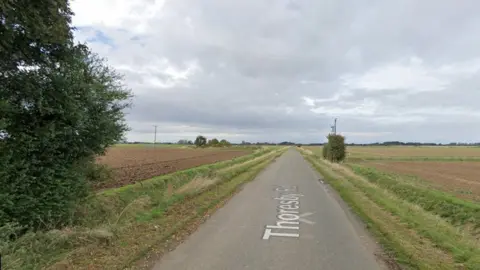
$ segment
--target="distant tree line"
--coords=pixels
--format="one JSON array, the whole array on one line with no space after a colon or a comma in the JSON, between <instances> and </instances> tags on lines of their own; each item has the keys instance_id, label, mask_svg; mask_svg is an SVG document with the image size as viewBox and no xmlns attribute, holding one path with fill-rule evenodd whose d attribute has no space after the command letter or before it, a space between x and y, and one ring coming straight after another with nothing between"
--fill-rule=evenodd
<instances>
[{"instance_id":1,"label":"distant tree line","mask_svg":"<svg viewBox=\"0 0 480 270\"><path fill-rule=\"evenodd\" d=\"M193 144L198 147L227 147L231 146L231 143L228 141L224 139L220 140L220 141L216 138L215 138L208 140L207 139L205 136L199 135L199 137L198 135L193 143ZM190 141L187 141L187 145L188 143Z\"/></svg>"},{"instance_id":2,"label":"distant tree line","mask_svg":"<svg viewBox=\"0 0 480 270\"><path fill-rule=\"evenodd\" d=\"M344 145L351 146L480 146L480 142L474 143L450 142L452 143L433 143L425 142L427 143L413 142L389 141L384 142L366 143L347 143ZM327 143L297 143L293 142L285 141L279 143L267 142L253 142L243 141L240 143L231 143L231 145L273 145L286 145L317 146L321 146ZM190 140L186 140L182 139L177 142L177 144L188 145L194 145L195 143ZM136 141L132 142L123 142L130 144L150 144L153 142L143 142ZM173 144L175 143L169 142L161 142L161 144Z\"/></svg>"},{"instance_id":3,"label":"distant tree line","mask_svg":"<svg viewBox=\"0 0 480 270\"><path fill-rule=\"evenodd\" d=\"M468 143L454 142L442 144L443 143L431 143L409 142L391 141L387 141L387 142L365 143L348 143L345 145L350 146L480 146L480 142L474 143ZM318 146L323 145L326 143L311 143L307 144L303 144L301 145Z\"/></svg>"}]
</instances>

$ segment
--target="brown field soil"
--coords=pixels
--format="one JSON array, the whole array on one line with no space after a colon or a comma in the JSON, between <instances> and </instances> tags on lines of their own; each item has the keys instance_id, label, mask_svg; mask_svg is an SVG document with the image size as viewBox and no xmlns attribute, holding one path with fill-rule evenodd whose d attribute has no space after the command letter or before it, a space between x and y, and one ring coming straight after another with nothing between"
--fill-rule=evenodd
<instances>
[{"instance_id":1,"label":"brown field soil","mask_svg":"<svg viewBox=\"0 0 480 270\"><path fill-rule=\"evenodd\" d=\"M118 187L134 183L138 181L147 179L181 170L231 159L251 153L251 151L239 150L190 149L166 148L119 148L111 148L105 155L97 159L98 163L107 165L113 169L114 181L110 181L101 183L96 183L93 188L97 190L101 189Z\"/></svg>"},{"instance_id":2,"label":"brown field soil","mask_svg":"<svg viewBox=\"0 0 480 270\"><path fill-rule=\"evenodd\" d=\"M366 165L387 172L392 172L407 175L413 175L429 182L441 190L452 193L457 197L480 201L480 162L426 162L404 161L400 162L386 161L374 161L370 162L362 162L358 164Z\"/></svg>"},{"instance_id":3,"label":"brown field soil","mask_svg":"<svg viewBox=\"0 0 480 270\"><path fill-rule=\"evenodd\" d=\"M368 147L355 146L351 147L347 147L348 154L352 156L356 156L383 157L480 157L480 147L448 147L444 146L434 147L423 147L401 146L397 146L385 147L381 146L377 147Z\"/></svg>"}]
</instances>

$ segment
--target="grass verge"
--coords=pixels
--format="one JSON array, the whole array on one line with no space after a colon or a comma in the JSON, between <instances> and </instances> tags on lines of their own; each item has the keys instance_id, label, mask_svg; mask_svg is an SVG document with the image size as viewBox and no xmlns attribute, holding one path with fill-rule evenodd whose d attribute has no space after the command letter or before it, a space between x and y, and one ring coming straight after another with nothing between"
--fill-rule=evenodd
<instances>
[{"instance_id":1,"label":"grass verge","mask_svg":"<svg viewBox=\"0 0 480 270\"><path fill-rule=\"evenodd\" d=\"M381 172L376 169L365 166L354 164L349 164L349 167L356 173L363 176L371 182L393 193L400 198L407 201L418 205L427 211L431 212L447 220L454 225L465 225L475 230L480 229L480 205L476 203L460 199L448 193L432 189L431 187L424 185L414 178L405 176L398 175L393 173ZM480 232L471 231L476 235Z\"/></svg>"},{"instance_id":2,"label":"grass verge","mask_svg":"<svg viewBox=\"0 0 480 270\"><path fill-rule=\"evenodd\" d=\"M154 178L132 185L104 191L94 195L81 205L74 219L77 225L69 228L44 232L29 232L15 241L3 241L0 245L4 269L123 269L148 253L153 247L158 245L184 228L193 223L231 194L243 183L254 178L256 174L273 160L284 152L285 148L269 148L259 150L252 154L229 161L213 164ZM12 234L13 228L4 228L4 235ZM0 228L0 237L2 237L2 228ZM253 158L257 162L249 162Z\"/></svg>"},{"instance_id":3,"label":"grass verge","mask_svg":"<svg viewBox=\"0 0 480 270\"><path fill-rule=\"evenodd\" d=\"M470 235L466 235L460 230L439 216L424 210L418 205L400 198L394 193L356 174L344 166L330 163L324 161L310 152L303 150L302 153L309 162L323 175L325 179L366 223L368 228L377 238L383 246L396 260L402 266L407 269L480 269L480 250L478 244Z\"/></svg>"},{"instance_id":4,"label":"grass verge","mask_svg":"<svg viewBox=\"0 0 480 270\"><path fill-rule=\"evenodd\" d=\"M453 156L449 157L427 156L421 157L423 156L409 157L396 157L376 156L350 156L346 159L350 162L367 161L383 160L381 161L416 161L447 162L452 162L475 161L480 161L480 157L457 157Z\"/></svg>"}]
</instances>

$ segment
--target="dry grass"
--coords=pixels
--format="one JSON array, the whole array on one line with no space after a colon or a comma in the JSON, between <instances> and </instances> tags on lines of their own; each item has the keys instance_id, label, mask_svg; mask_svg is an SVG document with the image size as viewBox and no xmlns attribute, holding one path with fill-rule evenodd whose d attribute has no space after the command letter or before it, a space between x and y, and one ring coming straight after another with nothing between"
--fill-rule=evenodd
<instances>
[{"instance_id":1,"label":"dry grass","mask_svg":"<svg viewBox=\"0 0 480 270\"><path fill-rule=\"evenodd\" d=\"M180 194L193 193L197 192L220 181L220 178L217 177L213 178L209 178L201 176L196 176L193 180L186 184L182 186L177 190L175 192L176 194Z\"/></svg>"}]
</instances>

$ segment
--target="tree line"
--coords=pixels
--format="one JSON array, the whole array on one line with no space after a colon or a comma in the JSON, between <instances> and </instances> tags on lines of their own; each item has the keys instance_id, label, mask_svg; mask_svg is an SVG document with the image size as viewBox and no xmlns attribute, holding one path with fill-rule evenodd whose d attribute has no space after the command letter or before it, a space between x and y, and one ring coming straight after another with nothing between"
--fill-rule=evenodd
<instances>
[{"instance_id":1,"label":"tree line","mask_svg":"<svg viewBox=\"0 0 480 270\"><path fill-rule=\"evenodd\" d=\"M346 145L351 146L480 146L480 142L474 143L455 142L445 143L433 143L425 142L427 143L415 142L411 142L391 141L386 141L386 142L364 143L346 143ZM303 144L306 145L315 146L319 145L318 146L326 144L327 143L311 143L307 144Z\"/></svg>"}]
</instances>

